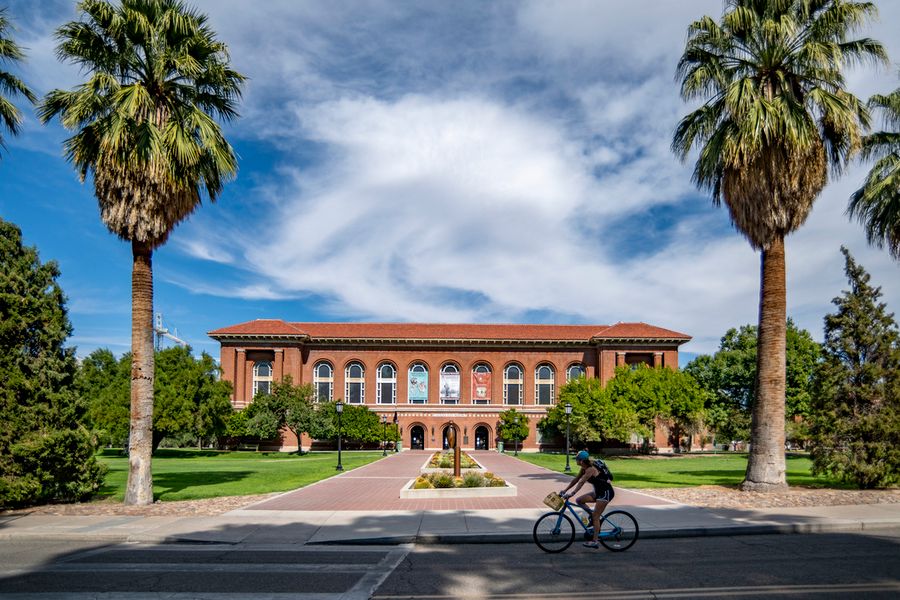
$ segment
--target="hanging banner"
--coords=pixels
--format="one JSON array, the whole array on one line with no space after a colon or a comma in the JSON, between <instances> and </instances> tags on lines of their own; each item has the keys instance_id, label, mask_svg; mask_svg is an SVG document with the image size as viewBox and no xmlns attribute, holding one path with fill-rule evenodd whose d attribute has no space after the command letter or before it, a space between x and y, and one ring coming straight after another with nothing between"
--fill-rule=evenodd
<instances>
[{"instance_id":1,"label":"hanging banner","mask_svg":"<svg viewBox=\"0 0 900 600\"><path fill-rule=\"evenodd\" d=\"M408 401L411 403L427 403L428 391L428 372L414 371L410 370L408 374Z\"/></svg>"},{"instance_id":2,"label":"hanging banner","mask_svg":"<svg viewBox=\"0 0 900 600\"><path fill-rule=\"evenodd\" d=\"M491 403L491 372L474 372L472 379L472 399L473 403Z\"/></svg>"},{"instance_id":3,"label":"hanging banner","mask_svg":"<svg viewBox=\"0 0 900 600\"><path fill-rule=\"evenodd\" d=\"M460 377L459 373L448 373L442 372L440 375L440 401L446 403L458 403L460 396Z\"/></svg>"}]
</instances>

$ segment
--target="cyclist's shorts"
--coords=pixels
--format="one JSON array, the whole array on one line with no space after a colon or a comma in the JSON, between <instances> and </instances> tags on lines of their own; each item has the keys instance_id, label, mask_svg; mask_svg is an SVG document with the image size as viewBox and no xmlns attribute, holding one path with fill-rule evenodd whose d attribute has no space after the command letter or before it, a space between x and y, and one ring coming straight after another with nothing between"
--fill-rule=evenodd
<instances>
[{"instance_id":1,"label":"cyclist's shorts","mask_svg":"<svg viewBox=\"0 0 900 600\"><path fill-rule=\"evenodd\" d=\"M611 502L615 496L612 486L607 482L603 482L594 485L595 501L602 501Z\"/></svg>"}]
</instances>

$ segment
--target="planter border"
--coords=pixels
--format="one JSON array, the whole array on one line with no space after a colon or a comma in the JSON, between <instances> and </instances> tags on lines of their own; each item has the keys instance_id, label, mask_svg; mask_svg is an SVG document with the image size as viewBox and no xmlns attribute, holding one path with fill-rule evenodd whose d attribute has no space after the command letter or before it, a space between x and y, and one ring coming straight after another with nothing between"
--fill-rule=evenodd
<instances>
[{"instance_id":1,"label":"planter border","mask_svg":"<svg viewBox=\"0 0 900 600\"><path fill-rule=\"evenodd\" d=\"M504 487L438 488L416 489L411 488L416 480L415 478L408 481L406 485L400 490L400 499L425 499L458 498L503 497L513 497L517 496L517 487L507 482Z\"/></svg>"}]
</instances>

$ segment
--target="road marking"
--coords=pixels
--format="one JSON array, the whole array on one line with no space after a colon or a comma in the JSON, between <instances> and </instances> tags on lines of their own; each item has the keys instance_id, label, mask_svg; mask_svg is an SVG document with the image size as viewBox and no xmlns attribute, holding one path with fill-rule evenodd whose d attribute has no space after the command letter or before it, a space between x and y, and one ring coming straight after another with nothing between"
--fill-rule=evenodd
<instances>
[{"instance_id":1,"label":"road marking","mask_svg":"<svg viewBox=\"0 0 900 600\"><path fill-rule=\"evenodd\" d=\"M660 589L625 591L606 591L533 593L489 594L480 593L473 595L374 595L371 600L460 600L476 598L488 600L567 600L582 598L605 600L650 600L675 598L761 597L806 594L859 594L879 592L900 592L900 580L882 582L851 584L822 584L782 585Z\"/></svg>"},{"instance_id":2,"label":"road marking","mask_svg":"<svg viewBox=\"0 0 900 600\"><path fill-rule=\"evenodd\" d=\"M405 558L413 548L413 544L403 544L398 546L385 557L382 561L359 580L353 588L341 596L339 600L369 600L374 592L397 567Z\"/></svg>"}]
</instances>

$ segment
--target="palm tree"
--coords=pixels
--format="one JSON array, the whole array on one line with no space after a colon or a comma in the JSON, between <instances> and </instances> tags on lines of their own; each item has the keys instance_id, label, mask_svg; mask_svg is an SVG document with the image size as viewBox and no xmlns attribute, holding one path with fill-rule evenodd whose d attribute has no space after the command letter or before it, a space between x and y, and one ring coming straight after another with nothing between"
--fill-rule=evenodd
<instances>
[{"instance_id":1,"label":"palm tree","mask_svg":"<svg viewBox=\"0 0 900 600\"><path fill-rule=\"evenodd\" d=\"M22 95L32 103L36 102L36 97L28 87L19 79L10 73L0 69L0 120L7 131L13 135L17 135L22 121L21 113L8 97ZM0 64L7 62L14 63L23 59L24 55L21 49L9 35L10 24L6 16L6 9L2 8L0 12ZM0 134L0 147L5 147L2 134Z\"/></svg>"},{"instance_id":2,"label":"palm tree","mask_svg":"<svg viewBox=\"0 0 900 600\"><path fill-rule=\"evenodd\" d=\"M58 57L81 66L88 79L73 90L52 90L38 109L44 123L58 115L63 125L76 133L64 143L65 152L83 180L91 174L103 222L114 234L131 243L133 256L132 287L132 337L131 420L129 444L129 470L125 504L153 503L151 469L154 361L152 331L152 251L164 243L175 225L190 215L201 202L203 193L213 202L227 180L237 172L236 158L213 116L228 120L238 116L235 109L244 77L230 68L227 48L206 25L206 18L176 0L124 0L116 6L108 0L84 0L77 5L82 17L57 29Z\"/></svg>"},{"instance_id":3,"label":"palm tree","mask_svg":"<svg viewBox=\"0 0 900 600\"><path fill-rule=\"evenodd\" d=\"M877 161L870 171L863 186L851 196L848 211L849 215L856 218L864 225L869 243L879 248L886 247L895 259L900 260L900 88L888 95L875 95L869 101L869 107L879 110L889 131L880 131L865 137L863 141L862 156L866 160L875 158Z\"/></svg>"},{"instance_id":4,"label":"palm tree","mask_svg":"<svg viewBox=\"0 0 900 600\"><path fill-rule=\"evenodd\" d=\"M673 137L672 150L684 160L696 144L701 147L692 178L699 188L710 191L716 206L726 203L733 225L761 255L761 271L756 394L752 411L751 450L742 489L766 491L785 487L784 431L786 315L785 236L803 225L818 195L828 181L828 167L837 176L860 145L861 131L869 123L866 107L846 90L841 68L850 63L887 60L883 45L870 39L847 40L849 35L877 13L872 3L837 0L726 0L721 23L706 15L689 26L686 48L677 68L684 100L703 99L704 103L679 122Z\"/></svg>"}]
</instances>

